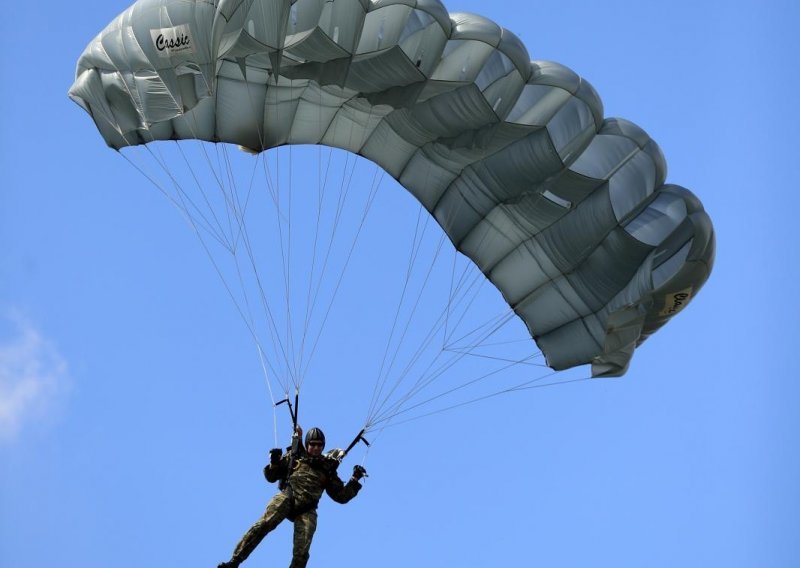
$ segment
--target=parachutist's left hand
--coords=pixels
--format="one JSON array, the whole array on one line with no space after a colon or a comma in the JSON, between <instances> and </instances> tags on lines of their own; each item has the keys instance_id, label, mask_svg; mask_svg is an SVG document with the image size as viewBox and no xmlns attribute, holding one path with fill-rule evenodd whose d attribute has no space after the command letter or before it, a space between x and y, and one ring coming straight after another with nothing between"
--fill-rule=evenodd
<instances>
[{"instance_id":1,"label":"parachutist's left hand","mask_svg":"<svg viewBox=\"0 0 800 568\"><path fill-rule=\"evenodd\" d=\"M328 452L327 456L335 460L340 463L345 458L345 453L343 449L336 448ZM337 467L339 465L337 462Z\"/></svg>"},{"instance_id":2,"label":"parachutist's left hand","mask_svg":"<svg viewBox=\"0 0 800 568\"><path fill-rule=\"evenodd\" d=\"M353 477L355 480L359 480L363 478L368 476L366 470L363 466L359 465L355 465L353 468Z\"/></svg>"}]
</instances>

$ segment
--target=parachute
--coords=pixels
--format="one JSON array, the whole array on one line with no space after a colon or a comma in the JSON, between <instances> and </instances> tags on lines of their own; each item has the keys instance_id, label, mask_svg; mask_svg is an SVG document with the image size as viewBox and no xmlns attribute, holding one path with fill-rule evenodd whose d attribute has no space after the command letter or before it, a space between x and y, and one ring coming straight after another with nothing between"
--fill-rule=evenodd
<instances>
[{"instance_id":1,"label":"parachute","mask_svg":"<svg viewBox=\"0 0 800 568\"><path fill-rule=\"evenodd\" d=\"M620 118L603 118L602 100L588 82L557 62L531 61L526 48L514 34L482 16L450 12L437 0L139 0L114 20L88 46L80 58L69 96L90 114L106 143L113 149L187 139L234 144L254 155L283 145L320 145L342 149L374 162L418 200L458 250L475 264L524 324L554 371L590 364L594 378L623 375L637 347L691 302L710 275L715 251L714 229L699 200L686 188L666 183L666 162L659 147L640 127Z\"/></svg>"}]
</instances>

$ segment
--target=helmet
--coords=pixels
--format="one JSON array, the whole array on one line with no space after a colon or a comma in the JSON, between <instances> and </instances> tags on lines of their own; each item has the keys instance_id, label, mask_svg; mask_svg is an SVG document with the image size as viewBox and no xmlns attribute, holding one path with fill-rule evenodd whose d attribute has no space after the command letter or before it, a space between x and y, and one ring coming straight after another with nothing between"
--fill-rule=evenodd
<instances>
[{"instance_id":1,"label":"helmet","mask_svg":"<svg viewBox=\"0 0 800 568\"><path fill-rule=\"evenodd\" d=\"M307 447L311 441L315 441L322 442L323 448L325 444L325 436L321 429L314 427L307 432L305 436L305 446Z\"/></svg>"}]
</instances>

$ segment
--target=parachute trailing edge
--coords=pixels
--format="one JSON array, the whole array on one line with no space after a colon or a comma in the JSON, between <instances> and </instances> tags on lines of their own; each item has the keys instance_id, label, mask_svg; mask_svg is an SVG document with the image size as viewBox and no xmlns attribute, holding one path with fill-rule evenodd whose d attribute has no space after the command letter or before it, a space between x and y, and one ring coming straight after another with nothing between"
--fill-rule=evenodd
<instances>
[{"instance_id":1,"label":"parachute trailing edge","mask_svg":"<svg viewBox=\"0 0 800 568\"><path fill-rule=\"evenodd\" d=\"M623 119L604 119L601 100L589 83L559 63L532 60L517 36L482 16L449 13L439 0L138 0L89 44L79 61L70 97L90 114L107 144L116 149L162 140L194 139L235 144L255 152L286 144L321 144L345 149L378 163L425 206L458 249L477 265L522 320L554 370L591 363L593 376L619 376L626 372L635 348L688 304L707 280L714 260L714 229L700 202L689 190L666 183L666 162L656 143L639 127Z\"/></svg>"}]
</instances>

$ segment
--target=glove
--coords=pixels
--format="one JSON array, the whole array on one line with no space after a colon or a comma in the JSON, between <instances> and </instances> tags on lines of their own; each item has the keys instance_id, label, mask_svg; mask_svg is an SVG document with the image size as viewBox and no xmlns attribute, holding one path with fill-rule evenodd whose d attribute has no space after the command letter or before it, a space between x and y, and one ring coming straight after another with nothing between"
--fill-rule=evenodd
<instances>
[{"instance_id":1,"label":"glove","mask_svg":"<svg viewBox=\"0 0 800 568\"><path fill-rule=\"evenodd\" d=\"M275 464L279 462L282 455L282 450L278 448L275 448L270 450L270 463Z\"/></svg>"},{"instance_id":2,"label":"glove","mask_svg":"<svg viewBox=\"0 0 800 568\"><path fill-rule=\"evenodd\" d=\"M365 468L363 466L359 465L355 465L353 468L353 478L357 480L359 480L364 477L367 477L367 473Z\"/></svg>"},{"instance_id":3,"label":"glove","mask_svg":"<svg viewBox=\"0 0 800 568\"><path fill-rule=\"evenodd\" d=\"M343 460L345 455L344 450L337 448L331 450L326 454L328 457L340 462ZM338 468L338 463L337 466Z\"/></svg>"}]
</instances>

